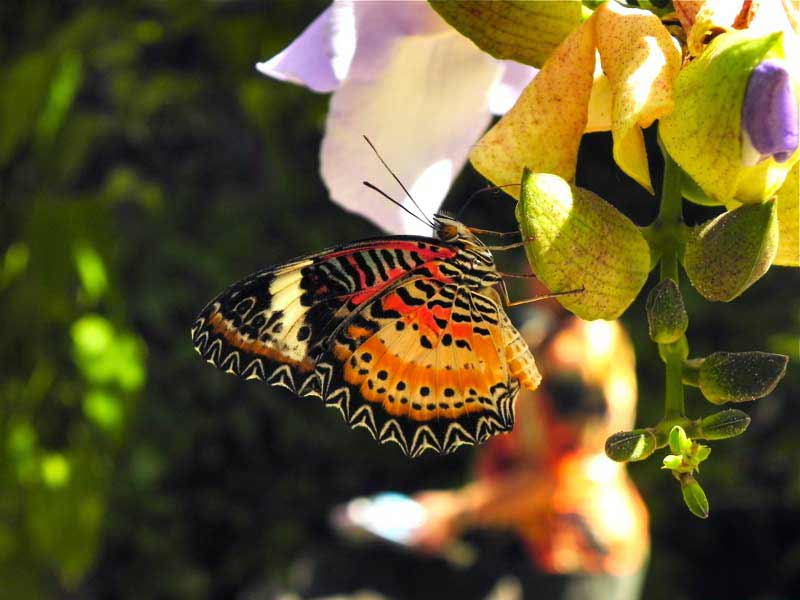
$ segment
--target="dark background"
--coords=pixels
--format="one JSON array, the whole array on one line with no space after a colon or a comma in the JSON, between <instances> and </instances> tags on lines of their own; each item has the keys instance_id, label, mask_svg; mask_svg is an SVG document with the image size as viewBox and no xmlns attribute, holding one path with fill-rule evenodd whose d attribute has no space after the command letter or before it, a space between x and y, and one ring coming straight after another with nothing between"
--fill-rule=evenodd
<instances>
[{"instance_id":1,"label":"dark background","mask_svg":"<svg viewBox=\"0 0 800 600\"><path fill-rule=\"evenodd\" d=\"M12 598L123 598L268 597L292 586L298 558L332 541L326 512L349 497L388 489L407 491L461 484L467 475L472 451L408 461L395 447L379 447L363 432L350 433L336 413L262 384L240 382L204 365L194 354L187 333L195 315L212 295L249 272L329 245L378 234L376 227L328 202L317 161L328 97L258 75L253 65L282 49L326 6L323 2L3 2L0 8L0 300L0 595ZM746 407L754 422L743 437L716 444L699 477L711 501L711 518L698 521L684 508L676 483L659 469L660 455L630 468L652 512L653 551L645 592L648 598L786 598L800 595L800 419L797 415L800 314L798 272L776 267L733 304L710 304L687 290L692 355L759 349L792 355L787 377L772 396ZM591 135L583 145L578 183L602 195L643 226L655 217L657 203L612 165L609 135ZM641 297L622 318L634 337L639 362L640 424L654 424L663 409L663 367L648 339ZM464 218L473 225L502 230L513 226L512 204L504 198L490 195L473 203ZM468 166L444 206L453 209L484 182ZM427 598L449 597L449 578L432 576L420 582ZM689 388L688 408L694 417L715 411ZM709 218L715 211L693 206L686 211L692 223ZM341 574L357 587L363 564ZM376 553L373 570L391 567ZM653 159L656 183L661 168Z\"/></svg>"}]
</instances>

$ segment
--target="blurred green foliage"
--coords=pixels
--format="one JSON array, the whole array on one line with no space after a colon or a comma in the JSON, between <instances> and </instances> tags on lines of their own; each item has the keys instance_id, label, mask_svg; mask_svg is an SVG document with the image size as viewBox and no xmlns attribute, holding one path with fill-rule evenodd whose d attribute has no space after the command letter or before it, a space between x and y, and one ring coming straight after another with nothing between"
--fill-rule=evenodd
<instances>
[{"instance_id":1,"label":"blurred green foliage","mask_svg":"<svg viewBox=\"0 0 800 600\"><path fill-rule=\"evenodd\" d=\"M376 446L365 434L351 433L333 412L275 389L224 377L195 358L187 333L194 316L215 293L248 272L324 246L376 234L375 228L329 203L318 175L317 155L328 101L303 89L259 77L253 65L281 49L319 13L326 3L167 0L68 3L11 1L0 4L0 302L4 318L0 347L0 597L225 597L254 590L276 590L287 583L293 561L309 548L330 542L326 511L351 496L387 489L406 491L457 484L464 479L471 453L407 461L396 449ZM702 475L716 513L699 526L684 510L669 479L651 469L631 467L652 507L655 550L646 591L651 598L691 596L716 581L718 590L781 596L800 586L800 484L797 397L800 318L797 272L776 268L735 303L720 307L689 296L695 355L755 348L792 355L787 378L772 396L752 406L749 432L719 450ZM612 168L607 136L590 136L584 146L579 183L610 199L640 224L652 219L655 203ZM639 357L643 421L653 421L661 404L661 366L648 339L642 297L625 318L642 353ZM498 216L492 196L469 211L469 221L499 229L512 227L513 213ZM469 171L454 186L451 208L482 183ZM755 587L742 578L769 569L770 583ZM428 582L432 597L447 593L447 579ZM711 412L698 396L692 414ZM696 223L714 212L694 206Z\"/></svg>"}]
</instances>

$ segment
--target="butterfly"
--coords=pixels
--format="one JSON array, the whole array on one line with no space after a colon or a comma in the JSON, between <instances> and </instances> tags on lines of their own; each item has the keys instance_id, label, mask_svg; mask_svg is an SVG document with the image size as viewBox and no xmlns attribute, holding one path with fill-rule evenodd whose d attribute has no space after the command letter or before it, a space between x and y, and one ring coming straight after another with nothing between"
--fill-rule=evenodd
<instances>
[{"instance_id":1,"label":"butterfly","mask_svg":"<svg viewBox=\"0 0 800 600\"><path fill-rule=\"evenodd\" d=\"M430 221L435 237L397 236L368 239L334 247L253 274L236 283L210 301L195 320L191 333L194 349L211 364L228 373L287 388L299 396L317 397L327 406L336 408L352 429L365 428L381 443L395 443L411 458L430 450L447 454L462 445L477 444L498 433L509 431L514 425L514 402L521 388L535 390L541 379L531 352L501 306L507 294L490 248L482 242L471 228L440 212Z\"/></svg>"}]
</instances>

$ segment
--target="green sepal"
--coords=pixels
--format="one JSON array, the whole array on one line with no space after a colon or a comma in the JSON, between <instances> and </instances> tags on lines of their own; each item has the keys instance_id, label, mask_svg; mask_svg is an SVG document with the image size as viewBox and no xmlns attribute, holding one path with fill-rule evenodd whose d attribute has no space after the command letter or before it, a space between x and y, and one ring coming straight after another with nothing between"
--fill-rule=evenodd
<instances>
[{"instance_id":1,"label":"green sepal","mask_svg":"<svg viewBox=\"0 0 800 600\"><path fill-rule=\"evenodd\" d=\"M785 374L789 356L760 352L744 352L740 353L716 352L705 359L700 367L699 376L699 386L706 399L715 404L750 401L763 397L771 393Z\"/></svg>"},{"instance_id":2,"label":"green sepal","mask_svg":"<svg viewBox=\"0 0 800 600\"><path fill-rule=\"evenodd\" d=\"M656 438L652 430L648 429L638 429L636 430L619 432L611 436L606 440L605 447L605 453L611 459L618 462L635 461L643 460L650 456L656 448Z\"/></svg>"},{"instance_id":3,"label":"green sepal","mask_svg":"<svg viewBox=\"0 0 800 600\"><path fill-rule=\"evenodd\" d=\"M540 68L555 49L583 19L583 9L580 2L554 2L546 0L495 0L491 2L466 2L458 0L429 0L430 6L448 23L481 49L497 59L508 59Z\"/></svg>"},{"instance_id":4,"label":"green sepal","mask_svg":"<svg viewBox=\"0 0 800 600\"><path fill-rule=\"evenodd\" d=\"M729 302L738 296L765 274L772 263L778 249L778 223L775 203L772 199L760 204L743 205L695 228L686 243L682 259L683 265L693 286L708 300Z\"/></svg>"},{"instance_id":5,"label":"green sepal","mask_svg":"<svg viewBox=\"0 0 800 600\"><path fill-rule=\"evenodd\" d=\"M682 181L682 197L697 205L713 207L724 205L721 201L709 197L695 181L684 171Z\"/></svg>"}]
</instances>

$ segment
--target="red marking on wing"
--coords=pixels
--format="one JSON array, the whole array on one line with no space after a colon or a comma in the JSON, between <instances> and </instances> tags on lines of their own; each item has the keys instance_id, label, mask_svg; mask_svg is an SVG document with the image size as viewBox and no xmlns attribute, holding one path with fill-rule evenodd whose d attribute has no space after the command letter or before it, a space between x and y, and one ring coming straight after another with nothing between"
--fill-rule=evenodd
<instances>
[{"instance_id":1,"label":"red marking on wing","mask_svg":"<svg viewBox=\"0 0 800 600\"><path fill-rule=\"evenodd\" d=\"M325 256L331 258L350 255L355 253L373 249L380 249L399 250L411 253L416 254L426 261L442 260L446 260L456 255L456 250L448 247L427 245L425 248L420 248L416 242L391 240L377 241L338 251L332 252Z\"/></svg>"}]
</instances>

